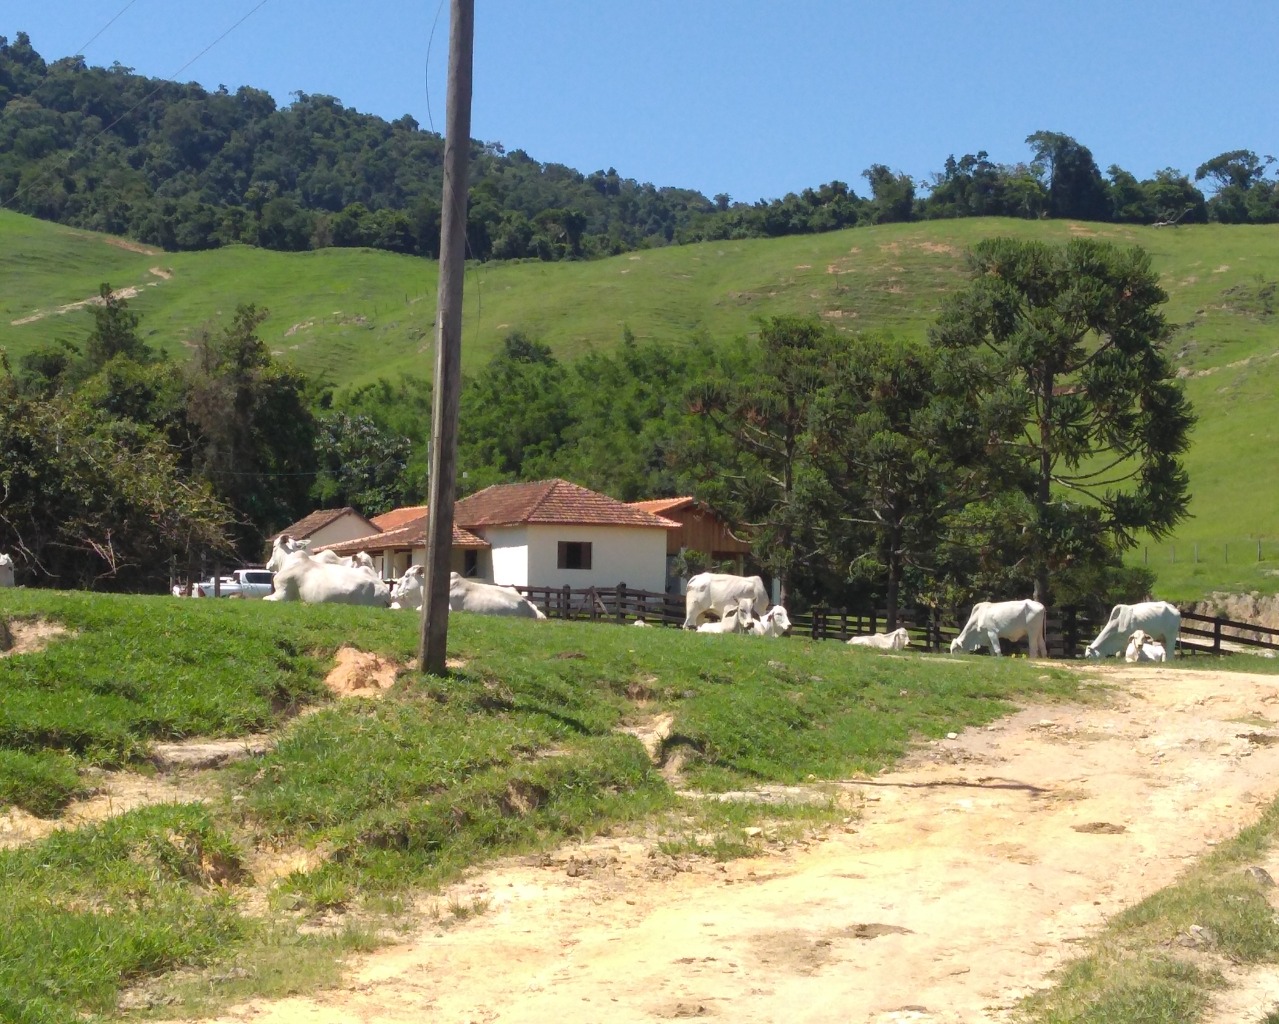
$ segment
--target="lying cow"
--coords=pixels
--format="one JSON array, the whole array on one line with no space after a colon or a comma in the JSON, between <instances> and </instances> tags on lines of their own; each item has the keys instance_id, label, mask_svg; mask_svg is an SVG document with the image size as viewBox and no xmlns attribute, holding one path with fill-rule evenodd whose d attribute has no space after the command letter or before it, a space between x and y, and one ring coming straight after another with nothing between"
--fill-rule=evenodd
<instances>
[{"instance_id":1,"label":"lying cow","mask_svg":"<svg viewBox=\"0 0 1279 1024\"><path fill-rule=\"evenodd\" d=\"M463 611L484 614L546 619L546 615L535 605L513 588L472 580L453 572L450 577L449 605L450 611Z\"/></svg>"},{"instance_id":2,"label":"lying cow","mask_svg":"<svg viewBox=\"0 0 1279 1024\"><path fill-rule=\"evenodd\" d=\"M752 631L757 635L775 637L779 637L785 634L792 626L785 608L781 605L775 605L758 618L752 625Z\"/></svg>"},{"instance_id":3,"label":"lying cow","mask_svg":"<svg viewBox=\"0 0 1279 1024\"><path fill-rule=\"evenodd\" d=\"M856 636L847 641L848 645L869 647L875 649L900 651L911 643L907 629L903 627L888 633L877 633L872 635Z\"/></svg>"},{"instance_id":4,"label":"lying cow","mask_svg":"<svg viewBox=\"0 0 1279 1024\"><path fill-rule=\"evenodd\" d=\"M13 587L15 584L14 565L13 557L6 553L0 553L0 587Z\"/></svg>"},{"instance_id":5,"label":"lying cow","mask_svg":"<svg viewBox=\"0 0 1279 1024\"><path fill-rule=\"evenodd\" d=\"M739 602L728 607L719 621L703 623L697 627L697 632L708 633L738 634L754 632L754 623L758 620L754 614L753 601L749 598L742 598Z\"/></svg>"},{"instance_id":6,"label":"lying cow","mask_svg":"<svg viewBox=\"0 0 1279 1024\"><path fill-rule=\"evenodd\" d=\"M975 605L965 626L950 646L950 652L955 653L961 650L971 652L982 646L989 646L992 654L998 656L1002 654L999 642L1001 638L1014 642L1027 637L1029 644L1029 657L1047 657L1045 634L1045 606L1033 599L999 602L980 602Z\"/></svg>"},{"instance_id":7,"label":"lying cow","mask_svg":"<svg viewBox=\"0 0 1279 1024\"><path fill-rule=\"evenodd\" d=\"M1161 641L1167 652L1175 652L1180 626L1180 612L1174 605L1161 601L1132 604L1118 604L1113 607L1107 622L1098 635L1085 649L1086 658L1100 658L1119 654L1125 651L1128 638L1139 628L1153 639Z\"/></svg>"},{"instance_id":8,"label":"lying cow","mask_svg":"<svg viewBox=\"0 0 1279 1024\"><path fill-rule=\"evenodd\" d=\"M696 629L707 614L713 614L722 618L730 605L736 604L744 599L749 599L758 612L768 609L770 601L762 579L758 576L745 577L728 574L701 573L689 578L686 590L686 618L683 625L684 629Z\"/></svg>"},{"instance_id":9,"label":"lying cow","mask_svg":"<svg viewBox=\"0 0 1279 1024\"><path fill-rule=\"evenodd\" d=\"M274 577L275 592L263 599L269 601L301 601L305 603L334 603L386 607L390 604L390 591L386 584L365 568L333 564L318 558L305 550L296 550L284 558Z\"/></svg>"},{"instance_id":10,"label":"lying cow","mask_svg":"<svg viewBox=\"0 0 1279 1024\"><path fill-rule=\"evenodd\" d=\"M408 567L404 573L392 586L390 608L395 609L409 609L420 611L424 601L424 589L425 567L421 565L413 565Z\"/></svg>"},{"instance_id":11,"label":"lying cow","mask_svg":"<svg viewBox=\"0 0 1279 1024\"><path fill-rule=\"evenodd\" d=\"M1125 661L1129 663L1144 662L1166 662L1166 651L1164 645L1154 641L1144 630L1136 630L1129 639L1129 643L1125 652Z\"/></svg>"}]
</instances>

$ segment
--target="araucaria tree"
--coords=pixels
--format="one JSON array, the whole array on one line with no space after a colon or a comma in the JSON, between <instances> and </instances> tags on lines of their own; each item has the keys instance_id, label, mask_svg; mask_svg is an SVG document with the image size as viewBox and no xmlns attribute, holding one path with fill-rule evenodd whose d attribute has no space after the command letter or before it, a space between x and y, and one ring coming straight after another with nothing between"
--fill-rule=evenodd
<instances>
[{"instance_id":1,"label":"araucaria tree","mask_svg":"<svg viewBox=\"0 0 1279 1024\"><path fill-rule=\"evenodd\" d=\"M1158 307L1167 300L1145 250L1084 239L1059 246L994 237L977 244L970 255L973 283L949 301L932 332L933 343L948 349L989 349L1001 384L1013 386L1022 398L1020 431L1004 440L1008 451L1025 467L1034 514L1032 556L1035 600L1048 601L1049 573L1083 530L1105 529L1120 550L1132 545L1139 530L1161 538L1188 515L1188 479L1179 457L1186 451L1194 416L1164 349L1169 329Z\"/></svg>"}]
</instances>

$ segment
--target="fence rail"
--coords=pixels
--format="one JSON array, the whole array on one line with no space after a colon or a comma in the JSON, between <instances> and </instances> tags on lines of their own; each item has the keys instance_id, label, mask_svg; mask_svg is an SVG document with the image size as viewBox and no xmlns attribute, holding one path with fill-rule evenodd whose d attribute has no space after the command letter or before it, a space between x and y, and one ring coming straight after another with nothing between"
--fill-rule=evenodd
<instances>
[{"instance_id":1,"label":"fence rail","mask_svg":"<svg viewBox=\"0 0 1279 1024\"><path fill-rule=\"evenodd\" d=\"M685 615L684 597L632 588L621 583L614 587L516 587L550 618L613 622L626 625L641 620L652 626L682 627ZM1183 612L1179 644L1183 651L1225 656L1243 648L1279 652L1279 630L1259 624ZM807 612L791 614L792 634L845 642L855 636L869 635L886 630L887 611L863 612L817 607ZM1050 658L1080 658L1088 642L1103 625L1079 609L1068 606L1048 610L1045 638ZM907 609L898 614L898 625L907 629L916 650L945 651L961 631L961 623L943 619L935 610ZM1000 643L1006 652L1027 649L1025 640L1015 643Z\"/></svg>"}]
</instances>

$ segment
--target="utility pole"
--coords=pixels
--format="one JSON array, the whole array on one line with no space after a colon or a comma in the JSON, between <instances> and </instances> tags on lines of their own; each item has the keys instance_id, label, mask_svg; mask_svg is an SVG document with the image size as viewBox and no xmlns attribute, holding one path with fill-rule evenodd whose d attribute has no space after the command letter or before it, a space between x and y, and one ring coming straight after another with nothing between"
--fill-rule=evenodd
<instances>
[{"instance_id":1,"label":"utility pole","mask_svg":"<svg viewBox=\"0 0 1279 1024\"><path fill-rule=\"evenodd\" d=\"M425 586L418 665L423 672L440 675L445 673L456 463L456 439L461 380L461 331L471 110L474 15L474 0L451 0L451 14L438 296L436 325Z\"/></svg>"}]
</instances>

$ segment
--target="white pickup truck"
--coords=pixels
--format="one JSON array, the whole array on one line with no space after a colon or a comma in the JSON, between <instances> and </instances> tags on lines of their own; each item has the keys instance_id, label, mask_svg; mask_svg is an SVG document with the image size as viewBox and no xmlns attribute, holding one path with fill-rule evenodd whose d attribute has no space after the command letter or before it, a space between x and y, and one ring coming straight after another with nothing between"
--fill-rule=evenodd
<instances>
[{"instance_id":1,"label":"white pickup truck","mask_svg":"<svg viewBox=\"0 0 1279 1024\"><path fill-rule=\"evenodd\" d=\"M265 569L238 569L218 578L217 591L219 597L263 598L273 592L273 573ZM173 588L173 596L211 597L215 596L215 586L213 578L185 585L178 585Z\"/></svg>"}]
</instances>

